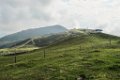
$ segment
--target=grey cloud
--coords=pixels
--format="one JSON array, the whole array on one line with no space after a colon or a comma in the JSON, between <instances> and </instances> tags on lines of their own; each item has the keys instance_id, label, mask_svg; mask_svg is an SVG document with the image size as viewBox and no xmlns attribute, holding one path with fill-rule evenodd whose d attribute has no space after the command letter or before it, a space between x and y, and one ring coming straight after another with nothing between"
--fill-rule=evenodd
<instances>
[{"instance_id":1,"label":"grey cloud","mask_svg":"<svg viewBox=\"0 0 120 80\"><path fill-rule=\"evenodd\" d=\"M62 0L65 2L69 2L71 0Z\"/></svg>"},{"instance_id":2,"label":"grey cloud","mask_svg":"<svg viewBox=\"0 0 120 80\"><path fill-rule=\"evenodd\" d=\"M0 23L6 24L10 22L14 19L15 16L13 15L15 15L14 10L10 7L0 7L1 8L0 11Z\"/></svg>"},{"instance_id":3,"label":"grey cloud","mask_svg":"<svg viewBox=\"0 0 120 80\"><path fill-rule=\"evenodd\" d=\"M80 28L87 28L85 27L94 28L101 28L105 30L105 32L113 34L118 34L120 31L118 27L120 23L119 24L120 17L117 16L120 16L120 6L119 8L120 1L116 0L0 0L0 32L3 33L12 33L21 30L29 28L31 28L31 26L35 27L38 26L42 26L56 24L61 24L65 26L67 26L67 28L71 28L75 27ZM108 32L107 29L110 29ZM118 25L115 25L116 24Z\"/></svg>"},{"instance_id":4,"label":"grey cloud","mask_svg":"<svg viewBox=\"0 0 120 80\"><path fill-rule=\"evenodd\" d=\"M0 6L16 6L18 2L15 1L17 0L0 0Z\"/></svg>"},{"instance_id":5,"label":"grey cloud","mask_svg":"<svg viewBox=\"0 0 120 80\"><path fill-rule=\"evenodd\" d=\"M44 5L49 4L51 4L49 3L53 0L37 0Z\"/></svg>"},{"instance_id":6,"label":"grey cloud","mask_svg":"<svg viewBox=\"0 0 120 80\"><path fill-rule=\"evenodd\" d=\"M3 6L10 6L15 8L16 7L20 7L28 5L33 5L31 4L36 5L37 4L42 5L46 5L51 4L49 3L53 0L0 0L0 5Z\"/></svg>"},{"instance_id":7,"label":"grey cloud","mask_svg":"<svg viewBox=\"0 0 120 80\"><path fill-rule=\"evenodd\" d=\"M46 7L45 4L49 4L51 0L47 1L49 0L33 0L35 1L31 0L11 0L13 1L9 0L0 0L1 5L0 6L0 23L2 24L6 23L10 23L12 20L12 22L16 22L17 20L21 21L19 20L27 20L31 18L32 19L48 20L49 18L48 14L44 12L44 7Z\"/></svg>"},{"instance_id":8,"label":"grey cloud","mask_svg":"<svg viewBox=\"0 0 120 80\"><path fill-rule=\"evenodd\" d=\"M39 9L35 8L31 8L30 11L32 20L33 19L35 19L48 21L51 19L49 15L49 14L42 10L42 11Z\"/></svg>"}]
</instances>

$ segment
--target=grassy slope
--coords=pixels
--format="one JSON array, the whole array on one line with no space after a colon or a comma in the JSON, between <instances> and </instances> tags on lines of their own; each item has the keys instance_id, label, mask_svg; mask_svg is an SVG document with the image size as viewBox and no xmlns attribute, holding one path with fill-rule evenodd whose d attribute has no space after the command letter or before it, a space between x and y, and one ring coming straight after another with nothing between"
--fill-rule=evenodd
<instances>
[{"instance_id":1,"label":"grassy slope","mask_svg":"<svg viewBox=\"0 0 120 80\"><path fill-rule=\"evenodd\" d=\"M53 45L46 48L46 56L44 59L44 53L43 55L44 50L42 49L29 53L31 54L26 54L17 56L17 63L14 64L14 56L0 56L0 80L73 80L80 75L82 75L86 76L86 79L89 80L119 80L120 78L120 48L118 42L119 42L119 38L102 34L90 34L89 36L87 35L81 35L76 37L72 37L67 39L66 40ZM108 44L109 42L108 38L112 37L112 44L111 46Z\"/></svg>"}]
</instances>

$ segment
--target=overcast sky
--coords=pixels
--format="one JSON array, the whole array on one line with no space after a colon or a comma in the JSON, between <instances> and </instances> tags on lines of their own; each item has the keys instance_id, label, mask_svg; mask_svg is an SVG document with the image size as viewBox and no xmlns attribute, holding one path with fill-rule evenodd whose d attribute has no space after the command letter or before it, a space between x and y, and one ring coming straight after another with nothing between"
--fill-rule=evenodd
<instances>
[{"instance_id":1,"label":"overcast sky","mask_svg":"<svg viewBox=\"0 0 120 80\"><path fill-rule=\"evenodd\" d=\"M0 0L0 37L5 36L5 35L20 31L25 29L39 27L43 27L43 26L59 24L64 26L68 28L100 28L104 30L104 32L120 36L120 0Z\"/></svg>"}]
</instances>

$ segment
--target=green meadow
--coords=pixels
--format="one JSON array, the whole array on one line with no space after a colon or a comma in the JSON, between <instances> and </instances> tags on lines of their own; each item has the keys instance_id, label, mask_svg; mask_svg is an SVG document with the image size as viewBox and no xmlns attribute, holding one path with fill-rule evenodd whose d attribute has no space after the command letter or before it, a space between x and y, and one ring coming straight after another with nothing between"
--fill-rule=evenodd
<instances>
[{"instance_id":1,"label":"green meadow","mask_svg":"<svg viewBox=\"0 0 120 80\"><path fill-rule=\"evenodd\" d=\"M16 55L1 55L0 58L0 80L77 80L77 78L82 77L86 78L84 79L87 80L120 80L120 38L118 37L105 34L101 33L98 33L94 34L83 34L75 36L72 36L61 41L57 43L44 47L34 50L32 50L28 51L24 54ZM15 56L16 58L16 64L15 61ZM25 49L27 50L27 48L23 48ZM19 51L19 48L18 50L15 51ZM9 48L8 51L10 50Z\"/></svg>"}]
</instances>

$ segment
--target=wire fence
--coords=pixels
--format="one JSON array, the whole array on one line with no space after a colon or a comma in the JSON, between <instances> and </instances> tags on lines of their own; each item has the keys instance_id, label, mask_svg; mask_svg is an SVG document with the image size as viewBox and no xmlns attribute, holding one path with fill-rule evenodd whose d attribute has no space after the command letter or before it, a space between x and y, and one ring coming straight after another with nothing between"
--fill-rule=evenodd
<instances>
[{"instance_id":1,"label":"wire fence","mask_svg":"<svg viewBox=\"0 0 120 80\"><path fill-rule=\"evenodd\" d=\"M0 67L3 67L7 65L20 63L22 61L32 61L34 58L34 62L36 59L36 62L38 58L39 59L41 60L41 64L45 65L41 67L43 76L40 75L42 79L43 78L45 80L47 79L45 78L49 78L48 77L52 79L53 78L55 79L56 77L56 80L59 79L67 80L72 79L74 80L76 76L76 78L76 80L84 80L85 76L86 75L75 75L75 76L71 75L63 75L64 72L69 72L71 71L66 68L68 67L64 65L63 64L61 68L61 65L59 65L53 66L49 64L48 66L47 63L50 60L46 59L49 57L49 59L54 59L55 61L56 55L55 58L52 58L50 57L52 52L52 54L54 53L61 56L58 57L62 57L69 56L64 54L64 56L63 56L59 54L56 53L60 53L60 50L58 49L47 48L49 49L45 48L41 48L43 49L39 49L32 51L22 51L16 52L18 51L12 52L8 52L10 51L3 53L5 52L1 52L0 55ZM61 49L61 52L64 51L64 53L70 53L70 49L71 51L73 50L77 51L79 53L82 51L89 51L91 49L98 51L100 50L98 49L111 48L120 48L120 45L116 45L112 44L112 40L110 39L108 39L108 42L96 45L94 45L98 43L91 42L88 44L91 44L87 46L77 45L77 47L73 48L69 49L71 48L67 49L65 48ZM75 64L71 69L75 70L77 68ZM94 37L92 36L90 36L92 41L93 39L94 41ZM50 77L50 75L53 76L52 74L54 74L54 76L57 76L55 77ZM66 78L62 76L67 76L67 77ZM59 63L61 62L57 62L57 64ZM38 55L35 55L36 54Z\"/></svg>"}]
</instances>

